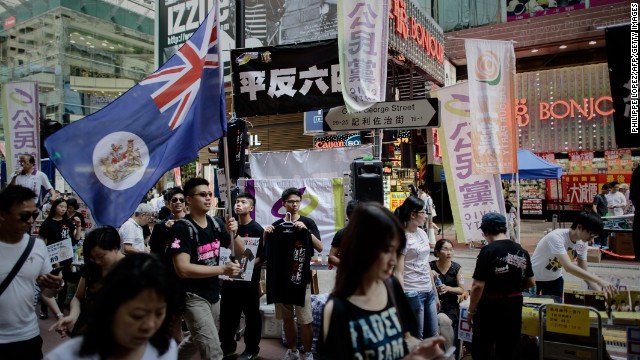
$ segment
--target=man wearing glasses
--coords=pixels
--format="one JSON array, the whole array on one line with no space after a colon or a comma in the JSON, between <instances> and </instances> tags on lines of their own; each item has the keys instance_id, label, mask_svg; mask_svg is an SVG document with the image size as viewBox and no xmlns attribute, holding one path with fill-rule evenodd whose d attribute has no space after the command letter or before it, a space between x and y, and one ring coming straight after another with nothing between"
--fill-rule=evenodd
<instances>
[{"instance_id":1,"label":"man wearing glasses","mask_svg":"<svg viewBox=\"0 0 640 360\"><path fill-rule=\"evenodd\" d=\"M19 156L19 162L20 168L16 169L16 172L9 185L19 185L31 189L35 194L36 205L39 209L41 205L41 196L40 191L43 186L48 191L51 196L51 200L54 200L58 197L47 177L44 173L35 169L35 159L33 155L24 154Z\"/></svg>"},{"instance_id":2,"label":"man wearing glasses","mask_svg":"<svg viewBox=\"0 0 640 360\"><path fill-rule=\"evenodd\" d=\"M9 278L6 286L0 286L0 352L2 358L11 359L42 359L42 341L36 316L34 300L36 283L41 287L57 289L62 285L62 274L55 275L49 274L52 269L46 246L41 239L36 239L31 243L29 231L38 215L38 211L34 200L35 194L31 189L19 185L8 187L0 193L0 284L4 284L11 271L16 267L17 272L13 278ZM24 260L21 266L15 266L24 253ZM32 248L28 249L30 243Z\"/></svg>"},{"instance_id":3,"label":"man wearing glasses","mask_svg":"<svg viewBox=\"0 0 640 360\"><path fill-rule=\"evenodd\" d=\"M303 194L297 188L288 188L283 191L281 200L286 212L291 214L291 219L280 219L265 228L265 245L267 249L267 303L275 303L276 318L283 320L283 326L288 349L283 359L297 360L301 358L297 348L297 333L294 321L294 313L300 326L302 340L305 352L303 359L314 359L311 350L313 335L312 323L313 321L310 294L310 283L311 279L310 262L315 250L320 253L323 248L318 228L313 220L299 214Z\"/></svg>"},{"instance_id":4,"label":"man wearing glasses","mask_svg":"<svg viewBox=\"0 0 640 360\"><path fill-rule=\"evenodd\" d=\"M148 252L144 237L143 226L148 225L153 219L154 210L152 206L145 203L139 204L132 217L127 220L119 229L119 233L123 244L122 249L124 254L127 255L133 254L139 252Z\"/></svg>"},{"instance_id":5,"label":"man wearing glasses","mask_svg":"<svg viewBox=\"0 0 640 360\"><path fill-rule=\"evenodd\" d=\"M537 245L531 259L533 270L535 276L537 292L542 295L562 296L564 283L563 276L563 267L568 272L586 281L589 286L593 289L604 292L606 298L611 299L618 290L610 283L589 272L587 262L587 247L603 230L603 222L597 214L589 212L581 212L576 216L570 229L557 229L545 235ZM571 261L577 258L577 265Z\"/></svg>"},{"instance_id":6,"label":"man wearing glasses","mask_svg":"<svg viewBox=\"0 0 640 360\"><path fill-rule=\"evenodd\" d=\"M244 240L237 234L238 224L233 218L229 217L226 223L226 230L223 220L217 217L213 218L207 215L212 205L213 196L208 181L202 178L192 178L185 183L184 192L190 211L182 220L177 220L172 226L172 239L166 253L172 257L175 270L179 278L185 297L184 318L190 333L180 344L178 359L191 359L197 353L204 359L221 360L223 355L215 322L220 312L220 287L218 275L236 276L240 273L241 267L237 261L220 266L220 247L230 247L232 242L235 256L240 257L244 251Z\"/></svg>"},{"instance_id":7,"label":"man wearing glasses","mask_svg":"<svg viewBox=\"0 0 640 360\"><path fill-rule=\"evenodd\" d=\"M171 239L170 234L170 230L177 219L178 220L184 218L186 214L185 197L184 192L178 186L169 190L166 197L171 214L165 218L158 224L154 227L149 241L150 251L163 257Z\"/></svg>"}]
</instances>

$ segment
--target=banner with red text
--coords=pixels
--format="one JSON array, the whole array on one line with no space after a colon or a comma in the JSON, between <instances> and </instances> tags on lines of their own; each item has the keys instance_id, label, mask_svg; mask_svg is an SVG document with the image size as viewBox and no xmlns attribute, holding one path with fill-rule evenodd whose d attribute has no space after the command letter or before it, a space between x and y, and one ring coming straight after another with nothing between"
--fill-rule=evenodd
<instances>
[{"instance_id":1,"label":"banner with red text","mask_svg":"<svg viewBox=\"0 0 640 360\"><path fill-rule=\"evenodd\" d=\"M484 239L479 227L483 215L488 212L494 212L505 213L504 200L502 196L502 185L499 175L477 174L472 172L471 120L469 92L468 82L444 88L435 92L440 101L442 118L448 120L442 122L438 132L440 138L443 163L450 202L455 226L457 241L461 243L466 243Z\"/></svg>"},{"instance_id":2,"label":"banner with red text","mask_svg":"<svg viewBox=\"0 0 640 360\"><path fill-rule=\"evenodd\" d=\"M575 204L588 205L593 203L594 198L600 191L602 185L615 181L622 184L623 183L629 184L631 179L631 174L594 174L588 175L585 174L581 175L563 175L562 179L563 191L562 190L564 204ZM547 180L547 198L552 199L557 198L555 193L556 189L551 189L549 185L555 181Z\"/></svg>"},{"instance_id":3,"label":"banner with red text","mask_svg":"<svg viewBox=\"0 0 640 360\"><path fill-rule=\"evenodd\" d=\"M345 105L349 113L363 111L376 103L385 101L386 93L388 32L389 22L389 1L381 1L365 2L357 0L338 0L338 38L341 86Z\"/></svg>"},{"instance_id":4,"label":"banner with red text","mask_svg":"<svg viewBox=\"0 0 640 360\"><path fill-rule=\"evenodd\" d=\"M517 172L517 144L515 114L515 54L511 41L465 40L466 55L469 81L471 136L473 159L473 171L477 174L507 174Z\"/></svg>"},{"instance_id":5,"label":"banner with red text","mask_svg":"<svg viewBox=\"0 0 640 360\"><path fill-rule=\"evenodd\" d=\"M19 156L24 154L33 155L35 159L36 166L39 167L40 161L40 145L38 87L36 82L11 82L2 85L2 103L4 123L4 135L6 143L6 164L7 178L8 180L18 166Z\"/></svg>"}]
</instances>

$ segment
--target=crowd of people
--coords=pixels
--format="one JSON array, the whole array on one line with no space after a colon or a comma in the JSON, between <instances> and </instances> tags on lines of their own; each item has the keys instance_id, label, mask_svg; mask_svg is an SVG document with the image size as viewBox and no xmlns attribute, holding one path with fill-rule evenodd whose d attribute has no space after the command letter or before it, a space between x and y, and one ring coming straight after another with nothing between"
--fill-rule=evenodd
<instances>
[{"instance_id":1,"label":"crowd of people","mask_svg":"<svg viewBox=\"0 0 640 360\"><path fill-rule=\"evenodd\" d=\"M465 289L463 268L453 259L454 245L450 240L431 241L433 203L423 186L393 213L379 204L349 202L346 209L347 226L335 234L328 262L337 267L335 285L323 309L316 355L312 350L311 258L324 250L316 221L299 213L303 194L296 188L285 189L280 198L285 217L263 227L252 218L257 199L247 192L236 195L233 216L222 218L208 215L214 203L208 180L196 178L166 192L162 206L139 205L129 220L118 229L108 226L93 228L84 239L85 265L79 269L77 290L66 310L65 300L71 265L68 260L50 263L46 245L69 239L75 245L82 235L83 223L75 199L55 198L36 238L29 233L38 215L35 192L20 185L11 185L0 193L0 274L7 274L0 287L0 352L14 359L42 359L41 342L34 301L39 286L42 303L56 314L57 320L49 329L70 338L47 355L46 359L192 359L259 359L262 321L259 309L261 294L260 269L266 264L266 302L275 304L275 316L282 321L287 348L282 359L349 359L372 358L423 360L441 358L457 336L460 302L470 297L468 316L473 324L473 359L513 359L520 334L522 292L534 286L539 295L563 296L563 270L585 280L591 288L603 291L610 300L617 292L613 285L587 271L586 248L603 230L602 220L595 213L579 213L570 229L556 229L542 238L532 256L510 237L506 216L495 213L484 214L480 227L487 241L478 256L470 292ZM236 333L243 313L245 318L244 353L237 354ZM247 281L238 281L251 260L257 269ZM221 263L221 248L230 248L230 261ZM248 240L258 242L255 254L247 249ZM41 308L41 318L48 312Z\"/></svg>"}]
</instances>

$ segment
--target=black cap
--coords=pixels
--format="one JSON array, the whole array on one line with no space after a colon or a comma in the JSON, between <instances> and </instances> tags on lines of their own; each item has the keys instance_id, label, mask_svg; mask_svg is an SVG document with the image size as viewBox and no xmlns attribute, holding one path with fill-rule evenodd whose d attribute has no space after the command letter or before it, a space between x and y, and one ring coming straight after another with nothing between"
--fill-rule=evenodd
<instances>
[{"instance_id":1,"label":"black cap","mask_svg":"<svg viewBox=\"0 0 640 360\"><path fill-rule=\"evenodd\" d=\"M483 228L494 228L500 226L506 226L506 217L501 214L495 212L491 212L484 215L483 214L481 226Z\"/></svg>"}]
</instances>

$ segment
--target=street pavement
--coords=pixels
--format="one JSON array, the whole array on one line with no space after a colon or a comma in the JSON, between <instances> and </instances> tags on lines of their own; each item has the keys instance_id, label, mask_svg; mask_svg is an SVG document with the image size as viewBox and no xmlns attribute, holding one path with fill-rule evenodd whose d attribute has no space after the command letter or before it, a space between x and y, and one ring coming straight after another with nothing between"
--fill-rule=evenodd
<instances>
[{"instance_id":1,"label":"street pavement","mask_svg":"<svg viewBox=\"0 0 640 360\"><path fill-rule=\"evenodd\" d=\"M626 286L628 290L640 290L640 267L638 263L632 261L604 258L600 263L589 263L589 270L595 274L614 283L618 282L622 286ZM473 271L475 267L476 259L479 249L471 249L468 245L455 243L455 235L452 224L444 224L443 233L437 236L437 239L443 238L452 240L455 244L454 261L460 263L464 272L466 288L470 289ZM546 232L552 230L552 223L536 220L521 220L521 245L532 254L538 241L544 236ZM261 344L261 359L272 360L280 359L286 350L281 344L279 339L262 339ZM42 336L44 341L43 350L45 354L63 341L56 332L48 332L47 328L55 322L51 318L47 320L39 320ZM318 277L320 293L328 293L333 289L335 270L318 270ZM565 288L572 289L586 289L586 283L572 275L565 272ZM238 345L238 353L242 352L244 345L241 340ZM571 226L565 223L565 227Z\"/></svg>"}]
</instances>

